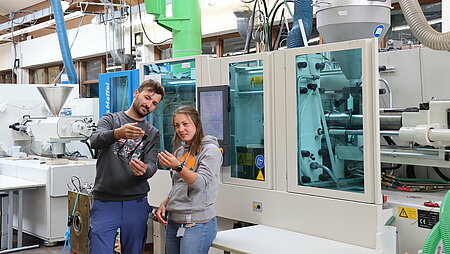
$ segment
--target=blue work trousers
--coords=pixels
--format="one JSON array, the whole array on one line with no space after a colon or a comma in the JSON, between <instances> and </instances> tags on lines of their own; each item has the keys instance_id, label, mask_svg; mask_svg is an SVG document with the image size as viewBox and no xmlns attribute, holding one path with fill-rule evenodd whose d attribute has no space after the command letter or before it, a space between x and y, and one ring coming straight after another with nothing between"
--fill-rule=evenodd
<instances>
[{"instance_id":1,"label":"blue work trousers","mask_svg":"<svg viewBox=\"0 0 450 254\"><path fill-rule=\"evenodd\" d=\"M121 253L130 254L141 254L147 237L147 223L149 214L151 209L146 198L139 198L141 199L126 201L105 201L95 200L90 212L90 221L89 244L91 254L113 254L116 234L118 228L120 228Z\"/></svg>"},{"instance_id":2,"label":"blue work trousers","mask_svg":"<svg viewBox=\"0 0 450 254\"><path fill-rule=\"evenodd\" d=\"M167 254L208 254L211 245L217 234L218 229L217 224L216 218L212 218L211 220L205 223L197 223L193 226L187 227L185 229L184 235L181 237L177 237L177 231L180 226L185 226L185 224L179 224L169 220L166 229L166 250Z\"/></svg>"}]
</instances>

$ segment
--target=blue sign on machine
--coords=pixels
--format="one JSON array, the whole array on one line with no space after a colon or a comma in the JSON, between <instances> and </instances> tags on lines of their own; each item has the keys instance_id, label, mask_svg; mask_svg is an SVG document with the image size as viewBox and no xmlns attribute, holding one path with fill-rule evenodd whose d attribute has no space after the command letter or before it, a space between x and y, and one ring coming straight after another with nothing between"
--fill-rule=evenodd
<instances>
[{"instance_id":1,"label":"blue sign on machine","mask_svg":"<svg viewBox=\"0 0 450 254\"><path fill-rule=\"evenodd\" d=\"M261 155L257 155L255 158L255 164L258 169L262 169L264 166L264 157Z\"/></svg>"},{"instance_id":2,"label":"blue sign on machine","mask_svg":"<svg viewBox=\"0 0 450 254\"><path fill-rule=\"evenodd\" d=\"M385 28L384 25L378 25L375 29L373 33L375 37L380 37L383 33Z\"/></svg>"}]
</instances>

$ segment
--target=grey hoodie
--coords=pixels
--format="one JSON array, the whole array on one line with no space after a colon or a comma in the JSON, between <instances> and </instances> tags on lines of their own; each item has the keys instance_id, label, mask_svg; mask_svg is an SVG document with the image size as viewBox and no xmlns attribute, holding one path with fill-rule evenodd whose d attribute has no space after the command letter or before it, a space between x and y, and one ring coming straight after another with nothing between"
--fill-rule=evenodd
<instances>
[{"instance_id":1,"label":"grey hoodie","mask_svg":"<svg viewBox=\"0 0 450 254\"><path fill-rule=\"evenodd\" d=\"M222 155L219 149L219 145L216 137L210 136L205 136L201 142L202 147L201 151L195 158L195 167L190 169L198 174L196 181L189 185L176 173L173 174L172 181L172 189L169 191L167 209L169 212L168 218L177 222L187 222L186 216L190 214L192 222L209 220L215 216L214 202L217 196L219 180L219 174L222 163ZM184 144L173 153L178 158L188 152L190 146Z\"/></svg>"},{"instance_id":2,"label":"grey hoodie","mask_svg":"<svg viewBox=\"0 0 450 254\"><path fill-rule=\"evenodd\" d=\"M146 196L150 189L147 179L153 176L157 169L157 159L156 155L160 145L160 136L159 132L156 128L151 126L145 121L138 121L129 117L124 111L113 113L107 113L99 120L97 129L91 137L91 144L93 149L99 149L99 156L96 166L96 176L93 194L95 199L106 201L122 201L138 199ZM142 138L134 139L125 139L115 140L113 130L122 126L125 124L137 122L139 128L145 131L146 139ZM128 157L133 150L132 159L139 158L143 152L143 162L147 164L147 170L145 174L141 176L135 176L132 171L128 163L129 161Z\"/></svg>"}]
</instances>

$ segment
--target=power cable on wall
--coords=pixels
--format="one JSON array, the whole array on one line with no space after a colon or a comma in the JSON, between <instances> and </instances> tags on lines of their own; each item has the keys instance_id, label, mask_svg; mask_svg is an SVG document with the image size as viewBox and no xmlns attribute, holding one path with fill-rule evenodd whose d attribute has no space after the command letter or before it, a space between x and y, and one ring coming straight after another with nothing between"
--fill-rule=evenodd
<instances>
[{"instance_id":1,"label":"power cable on wall","mask_svg":"<svg viewBox=\"0 0 450 254\"><path fill-rule=\"evenodd\" d=\"M160 42L155 42L151 40L147 34L143 24L142 19L140 4L140 1L138 1L138 10L140 22L142 29L146 37L151 43L155 45L162 44L170 40L172 40L172 38L167 39Z\"/></svg>"}]
</instances>

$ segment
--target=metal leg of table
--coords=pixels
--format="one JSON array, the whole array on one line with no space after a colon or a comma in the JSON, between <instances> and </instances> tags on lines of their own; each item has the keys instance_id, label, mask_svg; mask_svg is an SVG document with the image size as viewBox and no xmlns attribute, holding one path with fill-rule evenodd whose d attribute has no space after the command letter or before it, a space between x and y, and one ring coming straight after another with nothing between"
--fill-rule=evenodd
<instances>
[{"instance_id":1,"label":"metal leg of table","mask_svg":"<svg viewBox=\"0 0 450 254\"><path fill-rule=\"evenodd\" d=\"M0 254L9 253L25 250L36 248L40 247L39 246L38 244L36 245L28 246L17 248L9 249L1 251L0 250Z\"/></svg>"},{"instance_id":2,"label":"metal leg of table","mask_svg":"<svg viewBox=\"0 0 450 254\"><path fill-rule=\"evenodd\" d=\"M12 191L8 191L8 232L8 243L7 245L8 249L12 249L13 248L12 243L13 245L13 216L14 218L13 209L13 198L14 192Z\"/></svg>"},{"instance_id":3,"label":"metal leg of table","mask_svg":"<svg viewBox=\"0 0 450 254\"><path fill-rule=\"evenodd\" d=\"M22 233L23 219L23 190L18 190L18 225L17 229L18 233L17 243L17 247L13 249L13 221L14 213L13 209L14 205L13 206L14 198L14 191L8 191L8 224L7 228L8 234L8 238L7 249L0 252L0 254L9 253L24 250L35 248L39 248L39 244L28 246L22 247L22 241L23 237Z\"/></svg>"},{"instance_id":4,"label":"metal leg of table","mask_svg":"<svg viewBox=\"0 0 450 254\"><path fill-rule=\"evenodd\" d=\"M22 247L22 237L23 217L23 190L19 190L18 193L18 223L17 232L18 230L17 237L18 235L17 246L18 248Z\"/></svg>"}]
</instances>

